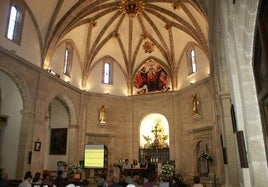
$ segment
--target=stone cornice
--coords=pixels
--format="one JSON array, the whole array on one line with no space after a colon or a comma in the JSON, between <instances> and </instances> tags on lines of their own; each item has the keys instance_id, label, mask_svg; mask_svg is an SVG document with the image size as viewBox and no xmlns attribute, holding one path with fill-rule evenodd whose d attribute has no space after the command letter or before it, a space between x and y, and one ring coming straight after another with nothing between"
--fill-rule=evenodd
<instances>
[{"instance_id":1,"label":"stone cornice","mask_svg":"<svg viewBox=\"0 0 268 187\"><path fill-rule=\"evenodd\" d=\"M113 138L117 136L115 134L111 134L105 133L106 134L102 133L85 133L86 136L95 137L106 137Z\"/></svg>"}]
</instances>

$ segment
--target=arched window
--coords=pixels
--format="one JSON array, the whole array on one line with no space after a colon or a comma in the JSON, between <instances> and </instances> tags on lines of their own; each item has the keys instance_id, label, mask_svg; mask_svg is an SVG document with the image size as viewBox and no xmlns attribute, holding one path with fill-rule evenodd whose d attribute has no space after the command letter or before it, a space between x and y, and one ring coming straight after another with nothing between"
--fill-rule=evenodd
<instances>
[{"instance_id":1,"label":"arched window","mask_svg":"<svg viewBox=\"0 0 268 187\"><path fill-rule=\"evenodd\" d=\"M73 49L71 45L72 44L67 44L65 50L64 66L63 73L68 76L70 76L72 62L73 56Z\"/></svg>"},{"instance_id":2,"label":"arched window","mask_svg":"<svg viewBox=\"0 0 268 187\"><path fill-rule=\"evenodd\" d=\"M104 62L103 65L103 77L102 79L104 84L112 84L112 64L109 62Z\"/></svg>"},{"instance_id":3,"label":"arched window","mask_svg":"<svg viewBox=\"0 0 268 187\"><path fill-rule=\"evenodd\" d=\"M6 37L10 40L18 44L19 45L21 40L22 32L23 21L24 15L24 9L21 4L20 6L20 1L13 0L10 4L9 15L8 23L6 31Z\"/></svg>"},{"instance_id":4,"label":"arched window","mask_svg":"<svg viewBox=\"0 0 268 187\"><path fill-rule=\"evenodd\" d=\"M11 40L15 39L14 38L14 34L16 22L18 12L16 7L15 6L11 6L11 10L10 15L8 27L7 38Z\"/></svg>"},{"instance_id":5,"label":"arched window","mask_svg":"<svg viewBox=\"0 0 268 187\"><path fill-rule=\"evenodd\" d=\"M188 67L188 74L190 75L196 72L197 72L196 61L196 54L194 49L190 49L189 53L188 54L188 60L189 58Z\"/></svg>"}]
</instances>

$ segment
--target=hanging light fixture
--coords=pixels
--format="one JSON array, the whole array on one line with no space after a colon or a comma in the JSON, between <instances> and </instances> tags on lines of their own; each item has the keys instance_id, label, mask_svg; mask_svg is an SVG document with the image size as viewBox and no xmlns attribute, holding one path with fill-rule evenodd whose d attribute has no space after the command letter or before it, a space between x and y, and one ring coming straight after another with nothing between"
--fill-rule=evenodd
<instances>
[{"instance_id":1,"label":"hanging light fixture","mask_svg":"<svg viewBox=\"0 0 268 187\"><path fill-rule=\"evenodd\" d=\"M127 14L132 18L136 17L144 11L145 3L144 4L143 0L121 0L119 4L119 8L120 10L123 14Z\"/></svg>"}]
</instances>

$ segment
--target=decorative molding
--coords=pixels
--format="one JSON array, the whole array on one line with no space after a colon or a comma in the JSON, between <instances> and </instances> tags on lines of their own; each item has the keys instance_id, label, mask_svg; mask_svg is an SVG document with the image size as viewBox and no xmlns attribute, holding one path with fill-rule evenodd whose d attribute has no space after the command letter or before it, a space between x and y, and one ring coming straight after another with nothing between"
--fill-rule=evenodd
<instances>
[{"instance_id":1,"label":"decorative molding","mask_svg":"<svg viewBox=\"0 0 268 187\"><path fill-rule=\"evenodd\" d=\"M203 131L212 130L213 126L211 125L204 125L206 126L202 126L195 128L192 129L188 132L191 133L195 133Z\"/></svg>"},{"instance_id":2,"label":"decorative molding","mask_svg":"<svg viewBox=\"0 0 268 187\"><path fill-rule=\"evenodd\" d=\"M177 2L173 2L172 5L172 6L174 10L179 9L180 9L184 1L185 0L178 0Z\"/></svg>"},{"instance_id":3,"label":"decorative molding","mask_svg":"<svg viewBox=\"0 0 268 187\"><path fill-rule=\"evenodd\" d=\"M152 53L154 50L155 46L153 42L149 40L148 40L144 42L143 47L145 53Z\"/></svg>"},{"instance_id":4,"label":"decorative molding","mask_svg":"<svg viewBox=\"0 0 268 187\"><path fill-rule=\"evenodd\" d=\"M106 137L113 138L117 136L114 134L110 134L104 133L106 134L102 133L85 133L86 136L93 137Z\"/></svg>"},{"instance_id":5,"label":"decorative molding","mask_svg":"<svg viewBox=\"0 0 268 187\"><path fill-rule=\"evenodd\" d=\"M69 129L79 129L79 125L69 125Z\"/></svg>"},{"instance_id":6,"label":"decorative molding","mask_svg":"<svg viewBox=\"0 0 268 187\"><path fill-rule=\"evenodd\" d=\"M119 8L123 14L127 14L130 18L132 18L136 17L144 11L145 3L144 4L143 0L121 0L119 4Z\"/></svg>"},{"instance_id":7,"label":"decorative molding","mask_svg":"<svg viewBox=\"0 0 268 187\"><path fill-rule=\"evenodd\" d=\"M100 122L97 124L101 127L106 127L107 125L107 123L105 122L102 123Z\"/></svg>"},{"instance_id":8,"label":"decorative molding","mask_svg":"<svg viewBox=\"0 0 268 187\"><path fill-rule=\"evenodd\" d=\"M192 119L195 120L201 120L202 119L202 115L200 114L196 114L192 116Z\"/></svg>"}]
</instances>

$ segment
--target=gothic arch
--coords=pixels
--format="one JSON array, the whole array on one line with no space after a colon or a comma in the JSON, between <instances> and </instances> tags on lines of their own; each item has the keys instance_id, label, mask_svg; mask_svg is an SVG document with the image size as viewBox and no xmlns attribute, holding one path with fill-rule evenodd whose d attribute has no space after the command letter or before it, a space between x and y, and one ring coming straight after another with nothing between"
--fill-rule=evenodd
<instances>
[{"instance_id":1,"label":"gothic arch","mask_svg":"<svg viewBox=\"0 0 268 187\"><path fill-rule=\"evenodd\" d=\"M49 167L50 163L55 161L55 159L60 159L65 162L71 163L75 162L76 159L77 161L79 156L78 141L77 139L79 131L79 126L77 125L77 121L76 110L72 100L69 96L64 93L52 96L52 99L50 99L46 108L48 113L49 113L50 108L50 104L54 101L52 100L57 100L58 102L63 108L60 108L61 111L64 107L64 110L66 110L66 113L64 113L68 116L68 120L66 122L66 118L63 122L63 126L61 127L58 126L54 127L55 123L51 124L51 122L49 122L49 128L47 128L47 132L48 134L47 138L49 138L50 130L50 128L55 127L53 128L67 128L67 135L66 154L60 156L56 158L55 157L51 157L48 151L45 157L47 167ZM49 141L51 140L47 139L48 145L50 145ZM55 118L55 114L53 118L54 120ZM49 116L49 118L53 117L53 116ZM70 153L75 153L73 154L68 154Z\"/></svg>"},{"instance_id":2,"label":"gothic arch","mask_svg":"<svg viewBox=\"0 0 268 187\"><path fill-rule=\"evenodd\" d=\"M62 101L64 102L68 109L70 120L69 126L75 125L77 124L77 120L76 111L72 101L69 96L68 96L65 94L60 94L62 95L58 95L55 97L53 98L58 98Z\"/></svg>"},{"instance_id":3,"label":"gothic arch","mask_svg":"<svg viewBox=\"0 0 268 187\"><path fill-rule=\"evenodd\" d=\"M205 162L197 159L198 155L202 152L208 152L208 153L210 152L208 142L205 140L200 140L196 143L195 148L195 154L193 155L196 155L196 170L199 175L203 175L205 173L209 174L207 173L209 172L207 163L208 161Z\"/></svg>"}]
</instances>

